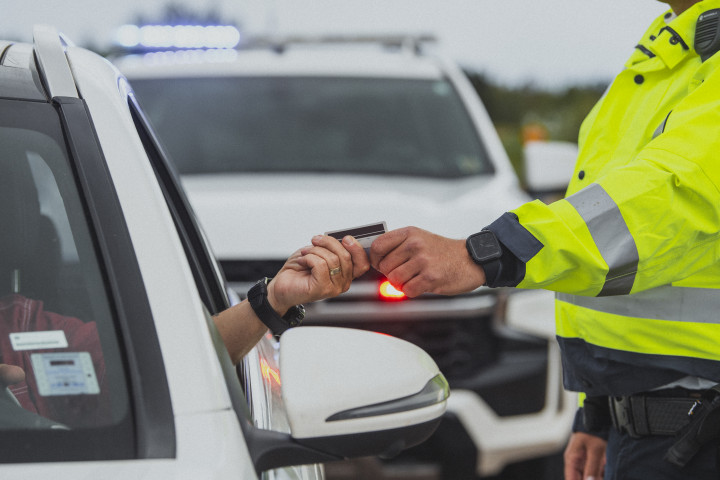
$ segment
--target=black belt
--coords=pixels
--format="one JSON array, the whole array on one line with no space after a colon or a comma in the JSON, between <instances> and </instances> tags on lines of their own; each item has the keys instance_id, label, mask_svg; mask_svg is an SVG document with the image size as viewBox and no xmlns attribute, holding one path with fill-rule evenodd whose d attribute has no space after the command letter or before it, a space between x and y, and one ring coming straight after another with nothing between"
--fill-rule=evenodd
<instances>
[{"instance_id":1,"label":"black belt","mask_svg":"<svg viewBox=\"0 0 720 480\"><path fill-rule=\"evenodd\" d=\"M641 394L629 396L619 396L609 397L609 407L613 425L620 431L625 431L632 437L637 438L648 435L675 435L689 423L693 411L698 406L702 396L693 392L685 396L660 396L652 394Z\"/></svg>"}]
</instances>

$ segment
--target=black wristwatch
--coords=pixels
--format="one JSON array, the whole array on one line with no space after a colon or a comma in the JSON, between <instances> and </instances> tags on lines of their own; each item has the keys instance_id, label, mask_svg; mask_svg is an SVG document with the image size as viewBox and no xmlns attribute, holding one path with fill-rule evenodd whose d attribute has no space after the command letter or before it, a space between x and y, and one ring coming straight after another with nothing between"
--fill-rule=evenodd
<instances>
[{"instance_id":1,"label":"black wristwatch","mask_svg":"<svg viewBox=\"0 0 720 480\"><path fill-rule=\"evenodd\" d=\"M300 325L305 316L305 310L303 305L296 305L290 308L285 315L281 316L274 310L268 301L268 296L267 286L272 278L265 277L257 282L247 293L247 297L250 304L259 319L269 328L273 335L280 336L283 332L292 327Z\"/></svg>"},{"instance_id":2,"label":"black wristwatch","mask_svg":"<svg viewBox=\"0 0 720 480\"><path fill-rule=\"evenodd\" d=\"M501 247L494 233L488 230L484 230L468 237L466 241L466 247L470 256L475 263L482 266L486 266L500 259L502 252Z\"/></svg>"}]
</instances>

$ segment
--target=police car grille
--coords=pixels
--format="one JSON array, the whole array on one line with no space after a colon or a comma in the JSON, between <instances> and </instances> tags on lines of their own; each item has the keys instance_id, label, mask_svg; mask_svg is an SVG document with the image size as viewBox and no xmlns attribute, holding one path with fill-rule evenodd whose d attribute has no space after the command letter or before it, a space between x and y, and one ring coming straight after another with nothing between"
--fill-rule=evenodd
<instances>
[{"instance_id":1,"label":"police car grille","mask_svg":"<svg viewBox=\"0 0 720 480\"><path fill-rule=\"evenodd\" d=\"M228 282L254 282L264 277L273 277L281 269L284 264L284 260L279 260L272 259L268 260L229 261L220 260L220 265Z\"/></svg>"}]
</instances>

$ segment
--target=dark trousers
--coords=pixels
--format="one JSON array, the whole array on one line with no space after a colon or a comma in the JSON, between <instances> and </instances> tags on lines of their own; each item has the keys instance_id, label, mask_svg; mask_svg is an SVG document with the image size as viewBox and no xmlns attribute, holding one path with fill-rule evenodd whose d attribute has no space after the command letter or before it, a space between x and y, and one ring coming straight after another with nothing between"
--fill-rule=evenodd
<instances>
[{"instance_id":1,"label":"dark trousers","mask_svg":"<svg viewBox=\"0 0 720 480\"><path fill-rule=\"evenodd\" d=\"M685 467L680 468L664 460L663 456L676 440L674 436L647 436L636 439L611 427L607 450L607 461L604 480L720 480L717 462L718 450L718 443L706 444Z\"/></svg>"}]
</instances>

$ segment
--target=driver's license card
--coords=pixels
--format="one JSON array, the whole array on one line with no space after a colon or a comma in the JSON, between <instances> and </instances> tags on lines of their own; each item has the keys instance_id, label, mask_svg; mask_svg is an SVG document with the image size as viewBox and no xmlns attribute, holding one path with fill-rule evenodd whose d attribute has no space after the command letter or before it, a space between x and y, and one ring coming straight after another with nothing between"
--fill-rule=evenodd
<instances>
[{"instance_id":1,"label":"driver's license card","mask_svg":"<svg viewBox=\"0 0 720 480\"><path fill-rule=\"evenodd\" d=\"M367 252L375 238L387 232L386 222L382 221L366 225L325 232L325 235L335 238L341 241L347 235L352 235Z\"/></svg>"}]
</instances>

